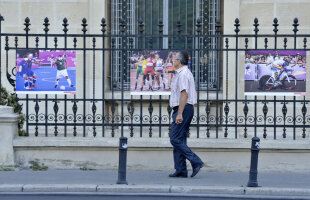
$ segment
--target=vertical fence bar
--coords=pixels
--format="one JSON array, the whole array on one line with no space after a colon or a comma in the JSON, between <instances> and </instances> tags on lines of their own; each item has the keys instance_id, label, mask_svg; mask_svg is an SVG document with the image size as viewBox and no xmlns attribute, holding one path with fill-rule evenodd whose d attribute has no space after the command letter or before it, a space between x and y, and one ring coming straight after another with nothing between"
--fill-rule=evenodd
<instances>
[{"instance_id":1,"label":"vertical fence bar","mask_svg":"<svg viewBox=\"0 0 310 200\"><path fill-rule=\"evenodd\" d=\"M236 17L234 26L236 27L234 31L235 31L236 35L235 34L236 43L236 47L235 54L236 52L235 59L236 59L235 62L235 139L237 139L237 135L238 115L238 83L238 32L240 31L239 26L240 26L238 17L237 19Z\"/></svg>"},{"instance_id":2,"label":"vertical fence bar","mask_svg":"<svg viewBox=\"0 0 310 200\"><path fill-rule=\"evenodd\" d=\"M276 122L277 118L276 109L276 96L274 96L274 114L273 112L274 116L273 118L274 120L274 140L276 140Z\"/></svg>"},{"instance_id":3,"label":"vertical fence bar","mask_svg":"<svg viewBox=\"0 0 310 200\"><path fill-rule=\"evenodd\" d=\"M29 96L30 95L26 94L26 136L29 136L29 128L28 123L29 115L28 117L29 113ZM26 26L24 30L26 31L26 48L27 50L29 48L28 43L29 45L28 39L30 38L28 38L29 26L31 25L30 23L30 19L27 17L26 17L24 25Z\"/></svg>"},{"instance_id":4,"label":"vertical fence bar","mask_svg":"<svg viewBox=\"0 0 310 200\"><path fill-rule=\"evenodd\" d=\"M92 93L93 91L92 97L93 95L92 104L92 110L93 118L92 116L93 120L92 118L93 126L93 136L95 137L97 135L96 130L96 113L97 109L96 104L97 101L95 100L96 96L95 97L96 86L95 88L96 84L95 82L96 76L96 64L95 60L96 60L95 56L96 52L95 53L96 43L96 39L97 38L93 37L93 75L92 73L93 77L93 89Z\"/></svg>"},{"instance_id":5,"label":"vertical fence bar","mask_svg":"<svg viewBox=\"0 0 310 200\"><path fill-rule=\"evenodd\" d=\"M104 17L103 19L102 17L101 22L102 30L101 28L102 34L102 49L103 47L102 54L102 126L101 124L102 130L102 137L105 137L105 80L106 82L105 73L105 39L106 25L106 21Z\"/></svg>"},{"instance_id":6,"label":"vertical fence bar","mask_svg":"<svg viewBox=\"0 0 310 200\"><path fill-rule=\"evenodd\" d=\"M144 22L142 18L139 18L139 25L138 29L140 42L138 43L139 49L145 48L145 37L144 26ZM140 137L142 137L143 127L142 125L143 121L143 95L140 95L140 101L139 99L140 105ZM144 83L144 78L142 78L142 89L143 89L145 82ZM144 37L143 35L144 33Z\"/></svg>"},{"instance_id":7,"label":"vertical fence bar","mask_svg":"<svg viewBox=\"0 0 310 200\"><path fill-rule=\"evenodd\" d=\"M257 133L257 97L255 94L254 101L254 137L256 137ZM256 17L254 20L254 25L255 29L254 27L255 37L255 50L257 50L258 46L258 40L257 42L258 38L258 34L259 28L258 30L259 23L258 25L258 20ZM255 80L259 80L258 73L259 75L258 70L258 65L256 62L255 79ZM266 41L266 48L267 46L267 39Z\"/></svg>"},{"instance_id":8,"label":"vertical fence bar","mask_svg":"<svg viewBox=\"0 0 310 200\"><path fill-rule=\"evenodd\" d=\"M127 76L126 72L127 66L127 39L126 35L127 31L127 2L126 0L122 0L122 17L120 25L121 26L122 42L122 57L121 55L122 60L121 75L121 137L125 136L124 135L124 80Z\"/></svg>"},{"instance_id":9,"label":"vertical fence bar","mask_svg":"<svg viewBox=\"0 0 310 200\"><path fill-rule=\"evenodd\" d=\"M217 21L216 24L216 39L215 37L216 43L216 78L217 78L216 83L216 135L218 138L219 120L220 120L219 113L219 99L220 81L220 53L219 49L221 46L221 36L220 38L221 25L220 21Z\"/></svg>"},{"instance_id":10,"label":"vertical fence bar","mask_svg":"<svg viewBox=\"0 0 310 200\"><path fill-rule=\"evenodd\" d=\"M1 90L2 86L2 55L1 57L2 53L2 36L1 38L2 32L2 21L4 21L4 19L2 15L0 13L0 99L2 99L2 94Z\"/></svg>"},{"instance_id":11,"label":"vertical fence bar","mask_svg":"<svg viewBox=\"0 0 310 200\"><path fill-rule=\"evenodd\" d=\"M292 97L294 98L293 105L293 138L295 141L296 137L296 96ZM294 21L294 25L293 23L294 29L293 28L294 36L294 50L296 50L297 44L297 38L298 26L299 26L298 22L298 18L295 18Z\"/></svg>"},{"instance_id":12,"label":"vertical fence bar","mask_svg":"<svg viewBox=\"0 0 310 200\"><path fill-rule=\"evenodd\" d=\"M64 137L68 136L67 135L67 124L66 126L67 122L67 94L65 94L64 97L64 124L65 122L64 129ZM65 18L63 19L63 23L64 29L63 27L64 35L64 48L66 52L67 49L67 35L68 27L67 29L68 23L66 22L68 22L67 18Z\"/></svg>"},{"instance_id":13,"label":"vertical fence bar","mask_svg":"<svg viewBox=\"0 0 310 200\"><path fill-rule=\"evenodd\" d=\"M82 24L81 24L83 28L82 27L83 35L83 137L87 136L86 135L86 40L87 22L86 18L83 18L82 20Z\"/></svg>"},{"instance_id":14,"label":"vertical fence bar","mask_svg":"<svg viewBox=\"0 0 310 200\"><path fill-rule=\"evenodd\" d=\"M200 105L200 83L199 85L200 79L200 61L197 62L199 63L196 63L197 76L196 81L197 89L197 118L196 116L197 123L196 121L197 127L197 138L201 137L200 136L199 124L200 122L200 115L199 111ZM196 56L197 58L198 56L198 61L200 58L200 43L199 38L200 40L200 35L202 32L200 28L201 28L201 21L197 19L196 28L197 26L196 32L197 30L197 36L194 36L194 43L193 41L195 52L194 50L195 60L197 60ZM198 48L198 52L197 50Z\"/></svg>"},{"instance_id":15,"label":"vertical fence bar","mask_svg":"<svg viewBox=\"0 0 310 200\"><path fill-rule=\"evenodd\" d=\"M48 134L48 94L45 94L45 135L47 138ZM45 33L45 50L47 50L48 46L48 33L49 29L48 26L50 25L49 22L48 18L45 18L44 21L43 25L46 27L43 29Z\"/></svg>"},{"instance_id":16,"label":"vertical fence bar","mask_svg":"<svg viewBox=\"0 0 310 200\"><path fill-rule=\"evenodd\" d=\"M159 49L162 50L163 46L163 36L162 38L163 30L163 21L160 17L158 24L159 30L158 43L159 41ZM159 95L159 137L161 137L162 121L162 95ZM162 79L163 87L165 91L165 89L164 77L163 75ZM164 69L163 74L166 69L164 67L163 71ZM161 87L159 83L159 88ZM160 8L160 4L159 2L159 6ZM165 64L163 63L162 63L163 65ZM160 79L160 77L157 78Z\"/></svg>"},{"instance_id":17,"label":"vertical fence bar","mask_svg":"<svg viewBox=\"0 0 310 200\"><path fill-rule=\"evenodd\" d=\"M226 67L225 74L226 72L225 80L226 78L225 83L226 81L225 88L226 86L225 94L226 98L224 110L225 114L225 128L224 137L227 138L228 134L228 119L229 109L230 111L228 104L228 59L229 59L228 55L229 51L228 52L229 44L229 38L226 38L225 40L226 46L225 44L226 50Z\"/></svg>"}]
</instances>

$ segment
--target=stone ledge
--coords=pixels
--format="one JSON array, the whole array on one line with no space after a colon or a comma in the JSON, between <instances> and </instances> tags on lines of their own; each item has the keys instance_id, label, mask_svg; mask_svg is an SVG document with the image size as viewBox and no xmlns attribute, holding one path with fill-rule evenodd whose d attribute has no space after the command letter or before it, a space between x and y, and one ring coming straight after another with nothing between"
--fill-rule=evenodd
<instances>
[{"instance_id":1,"label":"stone ledge","mask_svg":"<svg viewBox=\"0 0 310 200\"><path fill-rule=\"evenodd\" d=\"M20 116L19 114L14 113L13 107L5 106L0 105L0 123L2 124L16 122L19 120Z\"/></svg>"},{"instance_id":2,"label":"stone ledge","mask_svg":"<svg viewBox=\"0 0 310 200\"><path fill-rule=\"evenodd\" d=\"M19 137L14 139L13 144L14 148L31 147L81 147L94 148L98 147L113 148L118 148L119 142L119 138L84 138L80 137L72 138L67 138L63 137L61 138L39 137ZM188 139L188 144L191 148L198 149L250 149L251 141L250 139L201 139ZM310 140L261 140L261 150L310 150ZM169 138L128 138L128 144L129 148L172 148Z\"/></svg>"}]
</instances>

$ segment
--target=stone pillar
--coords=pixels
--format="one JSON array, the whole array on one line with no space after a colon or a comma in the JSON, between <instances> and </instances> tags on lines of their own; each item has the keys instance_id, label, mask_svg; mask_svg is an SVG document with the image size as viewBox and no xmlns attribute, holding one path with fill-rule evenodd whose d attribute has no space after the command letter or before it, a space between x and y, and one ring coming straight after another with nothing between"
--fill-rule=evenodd
<instances>
[{"instance_id":1,"label":"stone pillar","mask_svg":"<svg viewBox=\"0 0 310 200\"><path fill-rule=\"evenodd\" d=\"M19 115L14 113L13 109L12 107L4 106L0 106L0 158L0 166L9 166L14 165L14 158L13 141L14 137L18 136L18 125Z\"/></svg>"}]
</instances>

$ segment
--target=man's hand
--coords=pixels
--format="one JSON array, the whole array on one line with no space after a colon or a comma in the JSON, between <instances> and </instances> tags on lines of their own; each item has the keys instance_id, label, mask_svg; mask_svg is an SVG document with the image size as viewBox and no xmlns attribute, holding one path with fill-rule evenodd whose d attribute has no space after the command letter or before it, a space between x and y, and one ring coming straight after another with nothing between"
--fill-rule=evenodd
<instances>
[{"instance_id":1,"label":"man's hand","mask_svg":"<svg viewBox=\"0 0 310 200\"><path fill-rule=\"evenodd\" d=\"M180 124L184 121L183 120L182 114L177 114L176 120L176 124Z\"/></svg>"}]
</instances>

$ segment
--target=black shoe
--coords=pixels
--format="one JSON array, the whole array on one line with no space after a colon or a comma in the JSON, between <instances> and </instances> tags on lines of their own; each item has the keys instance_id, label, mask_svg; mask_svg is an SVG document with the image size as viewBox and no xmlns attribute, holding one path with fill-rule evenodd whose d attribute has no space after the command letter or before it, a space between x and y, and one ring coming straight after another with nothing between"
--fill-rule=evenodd
<instances>
[{"instance_id":1,"label":"black shoe","mask_svg":"<svg viewBox=\"0 0 310 200\"><path fill-rule=\"evenodd\" d=\"M187 174L183 174L175 172L176 173L170 174L169 173L169 177L174 177L172 178L176 177L183 178L187 178L188 177Z\"/></svg>"},{"instance_id":2,"label":"black shoe","mask_svg":"<svg viewBox=\"0 0 310 200\"><path fill-rule=\"evenodd\" d=\"M70 85L71 88L75 86L74 85Z\"/></svg>"},{"instance_id":3,"label":"black shoe","mask_svg":"<svg viewBox=\"0 0 310 200\"><path fill-rule=\"evenodd\" d=\"M192 178L196 175L197 175L200 170L204 165L205 164L202 164L194 168L191 176Z\"/></svg>"},{"instance_id":4,"label":"black shoe","mask_svg":"<svg viewBox=\"0 0 310 200\"><path fill-rule=\"evenodd\" d=\"M55 87L56 89L58 85L56 83Z\"/></svg>"}]
</instances>

